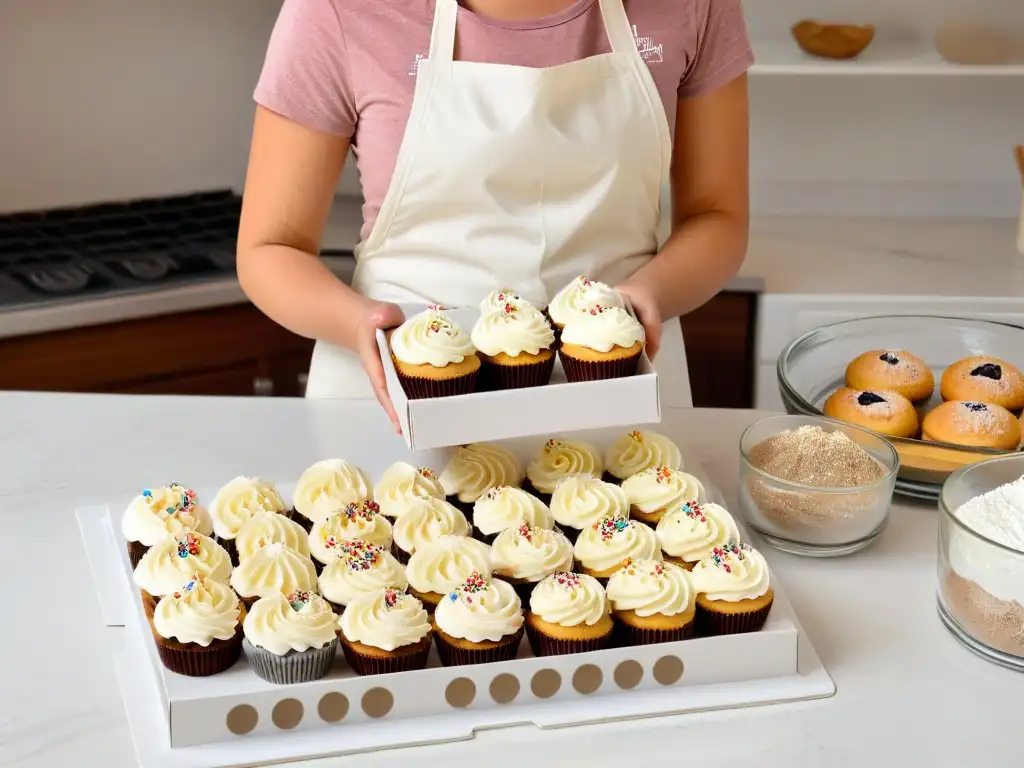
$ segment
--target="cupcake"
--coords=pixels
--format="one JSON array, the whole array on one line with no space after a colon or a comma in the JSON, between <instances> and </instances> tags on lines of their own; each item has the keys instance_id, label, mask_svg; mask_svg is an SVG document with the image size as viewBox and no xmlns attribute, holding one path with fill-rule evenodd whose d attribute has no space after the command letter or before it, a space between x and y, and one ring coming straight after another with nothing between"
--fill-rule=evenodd
<instances>
[{"instance_id":1,"label":"cupcake","mask_svg":"<svg viewBox=\"0 0 1024 768\"><path fill-rule=\"evenodd\" d=\"M614 624L610 616L610 607L605 590L597 579L587 575L561 571L547 576L536 585L531 594L529 609L525 616L525 628L532 650L536 656L547 656L603 650L612 646Z\"/></svg>"},{"instance_id":2,"label":"cupcake","mask_svg":"<svg viewBox=\"0 0 1024 768\"><path fill-rule=\"evenodd\" d=\"M243 621L243 649L252 669L261 679L274 684L293 684L318 680L326 676L335 657L338 645L336 627L337 618L326 601L316 594L306 591L299 591L285 595L280 593L266 596L256 601Z\"/></svg>"},{"instance_id":3,"label":"cupcake","mask_svg":"<svg viewBox=\"0 0 1024 768\"><path fill-rule=\"evenodd\" d=\"M422 669L426 666L430 650L432 632L428 614L419 600L401 590L388 587L357 596L349 605L339 622L343 652L348 663L358 675L384 674Z\"/></svg>"},{"instance_id":4,"label":"cupcake","mask_svg":"<svg viewBox=\"0 0 1024 768\"><path fill-rule=\"evenodd\" d=\"M351 503L370 500L372 485L370 479L363 470L343 460L337 459L328 459L317 462L304 471L297 482L294 495L294 507L299 516L298 522L309 531L313 523L321 521Z\"/></svg>"},{"instance_id":5,"label":"cupcake","mask_svg":"<svg viewBox=\"0 0 1024 768\"><path fill-rule=\"evenodd\" d=\"M608 449L605 459L606 480L620 483L629 477L645 470L665 466L675 471L683 468L682 456L679 449L672 440L658 433L647 431L634 430L621 436Z\"/></svg>"},{"instance_id":6,"label":"cupcake","mask_svg":"<svg viewBox=\"0 0 1024 768\"><path fill-rule=\"evenodd\" d=\"M732 516L726 509L715 503L699 503L695 501L688 501L664 515L657 525L656 534L665 559L689 570L699 561L711 555L715 549L740 539L737 526Z\"/></svg>"},{"instance_id":7,"label":"cupcake","mask_svg":"<svg viewBox=\"0 0 1024 768\"><path fill-rule=\"evenodd\" d=\"M581 530L588 528L604 518L614 516L628 517L629 509L628 499L620 487L611 483L605 482L591 475L573 475L558 482L552 496L550 509L556 523L571 542L575 542Z\"/></svg>"},{"instance_id":8,"label":"cupcake","mask_svg":"<svg viewBox=\"0 0 1024 768\"><path fill-rule=\"evenodd\" d=\"M940 391L944 401L966 400L998 405L1010 411L1019 411L1024 408L1024 374L1012 364L998 358L985 356L974 356L958 361L944 371L940 381Z\"/></svg>"},{"instance_id":9,"label":"cupcake","mask_svg":"<svg viewBox=\"0 0 1024 768\"><path fill-rule=\"evenodd\" d=\"M231 588L216 581L205 581L195 574L175 591L163 597L156 605L150 620L151 627L160 660L167 669L179 674L195 677L209 676L228 670L239 658L242 651L244 608Z\"/></svg>"},{"instance_id":10,"label":"cupcake","mask_svg":"<svg viewBox=\"0 0 1024 768\"><path fill-rule=\"evenodd\" d=\"M181 537L168 536L161 542L150 548L142 558L133 573L133 580L142 591L143 600L149 612L155 605L155 599L176 591L194 575L206 580L228 584L232 569L230 559L226 550L209 537L187 530Z\"/></svg>"},{"instance_id":11,"label":"cupcake","mask_svg":"<svg viewBox=\"0 0 1024 768\"><path fill-rule=\"evenodd\" d=\"M439 655L443 665L452 666L507 661L515 658L523 632L524 619L520 599L511 585L499 579L488 579L484 573L474 571L460 584L449 592L436 608L434 616L435 636Z\"/></svg>"},{"instance_id":12,"label":"cupcake","mask_svg":"<svg viewBox=\"0 0 1024 768\"><path fill-rule=\"evenodd\" d=\"M490 548L477 540L463 536L446 535L440 537L420 548L411 556L406 571L411 593L423 602L428 611L432 612L444 596L464 582L470 573L476 572L490 576Z\"/></svg>"},{"instance_id":13,"label":"cupcake","mask_svg":"<svg viewBox=\"0 0 1024 768\"><path fill-rule=\"evenodd\" d=\"M295 551L276 541L259 549L232 571L230 585L247 606L251 606L259 598L278 593L285 594L304 591L311 592L316 590L317 580L315 568L310 558Z\"/></svg>"},{"instance_id":14,"label":"cupcake","mask_svg":"<svg viewBox=\"0 0 1024 768\"><path fill-rule=\"evenodd\" d=\"M591 307L597 305L624 308L625 304L620 293L604 283L588 280L585 275L580 275L556 293L547 308L547 312L558 335L571 320L587 313Z\"/></svg>"},{"instance_id":15,"label":"cupcake","mask_svg":"<svg viewBox=\"0 0 1024 768\"><path fill-rule=\"evenodd\" d=\"M516 303L508 302L497 311L483 313L472 328L471 339L481 357L481 384L483 389L498 390L530 387L548 384L555 364L554 333L547 318L533 306L525 302Z\"/></svg>"},{"instance_id":16,"label":"cupcake","mask_svg":"<svg viewBox=\"0 0 1024 768\"><path fill-rule=\"evenodd\" d=\"M380 512L392 522L402 515L411 503L419 499L432 497L441 499L445 498L445 492L437 476L431 469L423 467L418 468L405 462L395 462L383 474L374 488L373 498L380 507Z\"/></svg>"},{"instance_id":17,"label":"cupcake","mask_svg":"<svg viewBox=\"0 0 1024 768\"><path fill-rule=\"evenodd\" d=\"M653 559L661 561L662 555L653 529L619 514L601 519L581 532L575 544L574 554L584 573L605 580L622 567L628 561Z\"/></svg>"},{"instance_id":18,"label":"cupcake","mask_svg":"<svg viewBox=\"0 0 1024 768\"><path fill-rule=\"evenodd\" d=\"M516 527L504 529L495 539L490 554L492 573L514 586L524 607L529 608L529 599L534 586L547 576L557 571L571 571L574 564L573 546L561 532L532 526L526 522Z\"/></svg>"},{"instance_id":19,"label":"cupcake","mask_svg":"<svg viewBox=\"0 0 1024 768\"><path fill-rule=\"evenodd\" d=\"M396 521L393 527L393 543L392 552L399 562L408 563L410 557L419 549L444 535L467 536L471 535L471 528L464 514L444 499L422 498L411 502L409 506Z\"/></svg>"},{"instance_id":20,"label":"cupcake","mask_svg":"<svg viewBox=\"0 0 1024 768\"><path fill-rule=\"evenodd\" d=\"M469 336L460 326L438 309L428 309L408 319L398 328L388 332L388 340L398 378L408 398L415 399L451 396L475 392L481 362Z\"/></svg>"},{"instance_id":21,"label":"cupcake","mask_svg":"<svg viewBox=\"0 0 1024 768\"><path fill-rule=\"evenodd\" d=\"M239 562L243 562L256 552L269 544L279 542L303 555L309 556L308 534L306 530L295 521L285 515L268 512L260 512L255 514L240 528L234 541Z\"/></svg>"},{"instance_id":22,"label":"cupcake","mask_svg":"<svg viewBox=\"0 0 1024 768\"><path fill-rule=\"evenodd\" d=\"M646 559L631 561L608 579L607 592L622 644L631 646L678 641L692 636L696 609L694 590L687 571L672 563Z\"/></svg>"},{"instance_id":23,"label":"cupcake","mask_svg":"<svg viewBox=\"0 0 1024 768\"><path fill-rule=\"evenodd\" d=\"M392 587L404 591L408 585L405 569L384 547L358 539L341 541L336 549L337 558L324 568L318 579L319 592L338 614L342 614L353 600L361 595L377 591L384 587Z\"/></svg>"},{"instance_id":24,"label":"cupcake","mask_svg":"<svg viewBox=\"0 0 1024 768\"><path fill-rule=\"evenodd\" d=\"M479 538L487 543L493 542L496 536L504 530L517 527L521 524L525 523L532 527L550 529L554 528L554 520L548 507L536 497L518 488L510 486L500 486L490 489L476 501L473 510L473 525Z\"/></svg>"},{"instance_id":25,"label":"cupcake","mask_svg":"<svg viewBox=\"0 0 1024 768\"><path fill-rule=\"evenodd\" d=\"M562 331L559 355L568 381L573 382L600 380L632 376L636 373L645 343L645 333L642 325L627 310L612 306L596 305L589 309L588 314L572 318Z\"/></svg>"},{"instance_id":26,"label":"cupcake","mask_svg":"<svg viewBox=\"0 0 1024 768\"><path fill-rule=\"evenodd\" d=\"M339 547L346 540L360 539L387 548L391 548L392 538L392 526L384 516L380 514L376 502L367 501L350 504L340 511L315 524L309 534L309 549L314 560L322 565L327 565L340 556Z\"/></svg>"},{"instance_id":27,"label":"cupcake","mask_svg":"<svg viewBox=\"0 0 1024 768\"><path fill-rule=\"evenodd\" d=\"M519 486L524 476L519 460L507 449L492 443L472 443L458 448L441 475L440 480L449 501L468 515L472 513L474 503L490 488L506 485Z\"/></svg>"},{"instance_id":28,"label":"cupcake","mask_svg":"<svg viewBox=\"0 0 1024 768\"><path fill-rule=\"evenodd\" d=\"M691 572L691 583L696 594L697 628L704 635L722 635L757 631L764 625L773 603L774 592L771 586L768 566L761 554L746 544L729 543L713 550L712 554L695 565Z\"/></svg>"},{"instance_id":29,"label":"cupcake","mask_svg":"<svg viewBox=\"0 0 1024 768\"><path fill-rule=\"evenodd\" d=\"M213 529L208 512L198 502L194 491L179 484L172 484L164 487L143 490L127 507L122 518L122 532L126 540L129 557L133 569L137 566L142 557L150 547L162 541L169 535L180 537L189 529L206 536L212 535Z\"/></svg>"},{"instance_id":30,"label":"cupcake","mask_svg":"<svg viewBox=\"0 0 1024 768\"><path fill-rule=\"evenodd\" d=\"M282 514L287 511L284 502L274 485L263 479L239 476L235 478L219 490L210 504L209 509L214 531L218 541L229 552L233 563L237 564L238 560L235 540L242 526L255 514L265 512Z\"/></svg>"},{"instance_id":31,"label":"cupcake","mask_svg":"<svg viewBox=\"0 0 1024 768\"><path fill-rule=\"evenodd\" d=\"M601 477L603 470L603 464L599 452L591 445L583 441L561 438L553 438L548 440L527 466L526 477L523 487L540 498L544 503L549 504L555 487L561 479L574 475L585 474Z\"/></svg>"},{"instance_id":32,"label":"cupcake","mask_svg":"<svg viewBox=\"0 0 1024 768\"><path fill-rule=\"evenodd\" d=\"M633 518L653 526L670 510L678 508L684 503L691 500L703 501L705 497L705 490L697 478L687 473L664 466L660 466L655 468L644 470L626 479L621 486L630 504L630 513Z\"/></svg>"}]
</instances>

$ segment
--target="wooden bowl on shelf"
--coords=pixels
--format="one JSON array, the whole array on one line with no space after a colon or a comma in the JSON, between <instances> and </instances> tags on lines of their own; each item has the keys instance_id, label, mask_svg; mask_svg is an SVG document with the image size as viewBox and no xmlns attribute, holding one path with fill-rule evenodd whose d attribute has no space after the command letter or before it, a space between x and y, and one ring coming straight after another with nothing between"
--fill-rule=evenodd
<instances>
[{"instance_id":1,"label":"wooden bowl on shelf","mask_svg":"<svg viewBox=\"0 0 1024 768\"><path fill-rule=\"evenodd\" d=\"M791 31L799 47L808 54L822 58L843 60L855 58L863 52L875 38L875 27L871 25L859 25L828 23L810 20L804 20L794 25Z\"/></svg>"}]
</instances>

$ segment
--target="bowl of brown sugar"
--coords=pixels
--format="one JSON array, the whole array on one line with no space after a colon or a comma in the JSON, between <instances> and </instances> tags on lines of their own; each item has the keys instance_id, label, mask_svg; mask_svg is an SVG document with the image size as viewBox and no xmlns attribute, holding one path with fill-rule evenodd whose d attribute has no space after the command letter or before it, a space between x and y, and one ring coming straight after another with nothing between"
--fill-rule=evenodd
<instances>
[{"instance_id":1,"label":"bowl of brown sugar","mask_svg":"<svg viewBox=\"0 0 1024 768\"><path fill-rule=\"evenodd\" d=\"M892 443L874 432L828 418L799 415L769 417L749 426L740 439L740 509L748 524L780 550L800 555L828 557L850 554L870 545L881 533L887 523L900 460Z\"/></svg>"}]
</instances>

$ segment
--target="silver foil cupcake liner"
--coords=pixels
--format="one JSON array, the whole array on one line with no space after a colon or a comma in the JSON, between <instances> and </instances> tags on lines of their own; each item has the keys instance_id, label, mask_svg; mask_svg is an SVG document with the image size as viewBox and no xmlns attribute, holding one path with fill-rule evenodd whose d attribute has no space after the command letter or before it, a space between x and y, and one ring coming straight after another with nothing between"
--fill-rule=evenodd
<instances>
[{"instance_id":1,"label":"silver foil cupcake liner","mask_svg":"<svg viewBox=\"0 0 1024 768\"><path fill-rule=\"evenodd\" d=\"M329 644L321 648L302 651L290 651L282 657L252 644L247 638L243 640L243 649L253 671L262 679L273 684L293 684L318 680L326 676L337 653L338 640L336 636Z\"/></svg>"}]
</instances>

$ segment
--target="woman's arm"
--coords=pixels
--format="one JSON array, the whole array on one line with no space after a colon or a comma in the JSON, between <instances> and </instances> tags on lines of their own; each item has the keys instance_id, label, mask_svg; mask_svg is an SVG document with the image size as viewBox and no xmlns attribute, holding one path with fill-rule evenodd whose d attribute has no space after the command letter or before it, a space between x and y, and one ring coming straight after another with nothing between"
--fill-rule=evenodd
<instances>
[{"instance_id":1,"label":"woman's arm","mask_svg":"<svg viewBox=\"0 0 1024 768\"><path fill-rule=\"evenodd\" d=\"M720 291L738 271L746 253L749 223L749 169L747 77L743 75L707 95L678 101L671 177L673 206L672 234L655 257L619 287L631 300L641 320L652 336L658 333L658 320L684 315L704 304ZM651 339L656 352L658 339Z\"/></svg>"}]
</instances>

